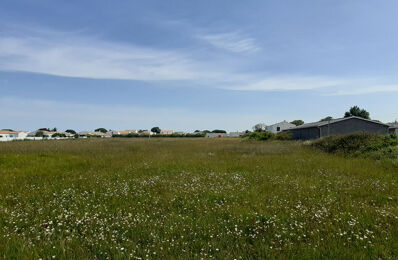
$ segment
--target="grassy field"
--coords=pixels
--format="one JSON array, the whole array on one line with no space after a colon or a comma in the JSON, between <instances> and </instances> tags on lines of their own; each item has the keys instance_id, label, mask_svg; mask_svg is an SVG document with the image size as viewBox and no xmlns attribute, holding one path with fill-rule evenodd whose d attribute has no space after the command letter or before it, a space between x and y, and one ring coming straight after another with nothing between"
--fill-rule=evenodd
<instances>
[{"instance_id":1,"label":"grassy field","mask_svg":"<svg viewBox=\"0 0 398 260\"><path fill-rule=\"evenodd\" d=\"M150 259L190 258L244 259L275 258L318 259L367 258L398 259L398 168L391 162L346 158L325 154L295 142L249 142L238 139L132 139L102 139L18 142L0 143L0 259Z\"/></svg>"}]
</instances>

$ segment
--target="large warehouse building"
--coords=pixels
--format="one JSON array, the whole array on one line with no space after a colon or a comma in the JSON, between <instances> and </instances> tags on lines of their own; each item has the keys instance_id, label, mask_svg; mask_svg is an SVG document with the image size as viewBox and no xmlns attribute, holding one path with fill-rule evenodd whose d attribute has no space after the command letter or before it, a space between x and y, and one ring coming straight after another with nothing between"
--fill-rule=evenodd
<instances>
[{"instance_id":1,"label":"large warehouse building","mask_svg":"<svg viewBox=\"0 0 398 260\"><path fill-rule=\"evenodd\" d=\"M328 136L333 135L347 134L357 132L362 132L380 134L389 134L389 125L380 122L353 116L354 117L350 117L338 119L333 119L329 121L324 121L305 124L288 130L286 130L292 134L293 139L298 140L308 140L315 139Z\"/></svg>"}]
</instances>

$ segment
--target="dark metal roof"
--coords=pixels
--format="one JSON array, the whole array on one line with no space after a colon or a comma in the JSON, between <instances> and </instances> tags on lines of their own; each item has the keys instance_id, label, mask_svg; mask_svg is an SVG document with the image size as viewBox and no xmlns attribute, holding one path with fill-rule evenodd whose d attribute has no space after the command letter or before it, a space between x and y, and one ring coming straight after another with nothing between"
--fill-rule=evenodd
<instances>
[{"instance_id":1,"label":"dark metal roof","mask_svg":"<svg viewBox=\"0 0 398 260\"><path fill-rule=\"evenodd\" d=\"M326 125L335 123L346 120L356 118L354 119L358 119L371 122L374 123L386 126L390 126L389 125L382 123L378 121L365 119L360 117L353 116L349 117L336 119L333 119L329 121L324 121L309 123L298 126L290 129L291 130L298 129L311 128L316 127L320 127Z\"/></svg>"}]
</instances>

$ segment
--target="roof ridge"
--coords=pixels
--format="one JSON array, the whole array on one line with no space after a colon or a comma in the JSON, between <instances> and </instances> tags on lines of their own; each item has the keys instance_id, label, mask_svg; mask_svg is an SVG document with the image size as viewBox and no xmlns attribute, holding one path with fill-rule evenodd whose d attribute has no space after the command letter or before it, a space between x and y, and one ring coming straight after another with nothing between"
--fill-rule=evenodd
<instances>
[{"instance_id":1,"label":"roof ridge","mask_svg":"<svg viewBox=\"0 0 398 260\"><path fill-rule=\"evenodd\" d=\"M301 125L293 128L294 129L306 128L313 127L318 127L323 126L328 124L332 124L338 122L354 118L379 124L387 126L389 126L389 125L375 120L367 119L361 117L355 116L349 116L351 117L347 117L332 119L327 121L323 121L313 122Z\"/></svg>"}]
</instances>

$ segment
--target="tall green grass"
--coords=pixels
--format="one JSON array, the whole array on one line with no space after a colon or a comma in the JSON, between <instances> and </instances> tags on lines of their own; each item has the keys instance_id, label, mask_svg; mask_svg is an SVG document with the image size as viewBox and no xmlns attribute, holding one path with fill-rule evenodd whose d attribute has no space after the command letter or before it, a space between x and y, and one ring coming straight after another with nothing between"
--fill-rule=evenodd
<instances>
[{"instance_id":1,"label":"tall green grass","mask_svg":"<svg viewBox=\"0 0 398 260\"><path fill-rule=\"evenodd\" d=\"M146 258L171 259L211 258L226 259L291 258L327 258L331 259L352 258L398 258L398 168L391 162L328 155L295 142L245 142L239 139L133 139L94 139L0 143L0 259L131 259Z\"/></svg>"}]
</instances>

